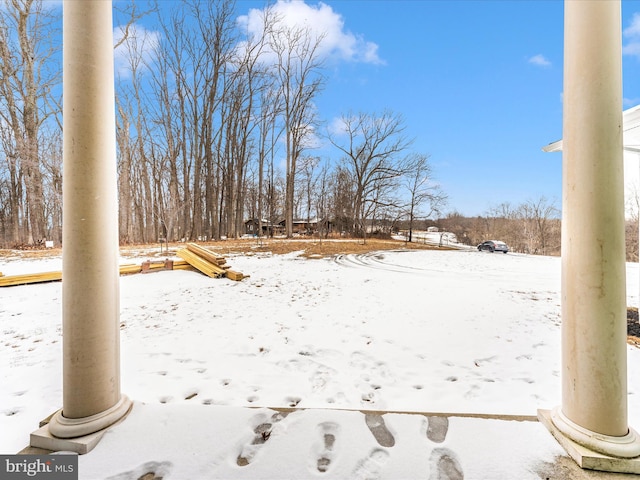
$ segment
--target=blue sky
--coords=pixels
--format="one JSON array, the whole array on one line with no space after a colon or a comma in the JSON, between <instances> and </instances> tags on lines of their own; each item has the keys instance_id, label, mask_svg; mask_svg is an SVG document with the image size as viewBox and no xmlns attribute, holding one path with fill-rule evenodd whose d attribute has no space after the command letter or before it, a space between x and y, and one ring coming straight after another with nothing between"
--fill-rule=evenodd
<instances>
[{"instance_id":1,"label":"blue sky","mask_svg":"<svg viewBox=\"0 0 640 480\"><path fill-rule=\"evenodd\" d=\"M359 38L362 45L377 46L377 60L352 59L330 62L326 87L317 102L322 118L328 121L348 111L379 112L386 108L405 116L408 136L416 138L411 150L430 155L436 178L449 197L448 211L456 210L467 215L480 215L504 201L514 206L544 196L561 208L561 154L542 153L541 147L562 137L563 2L559 0L536 1L430 0L328 0L323 3L305 2L317 12L328 7L343 20L342 32ZM624 55L624 87L625 109L640 103L640 52ZM640 1L623 0L624 51L633 52L635 43L640 41ZM239 0L237 9L241 14L260 7L262 3Z\"/></svg>"},{"instance_id":2,"label":"blue sky","mask_svg":"<svg viewBox=\"0 0 640 480\"><path fill-rule=\"evenodd\" d=\"M543 197L561 208L561 153L543 153L541 147L562 137L563 0L327 0L323 1L279 0L275 6L290 23L306 22L318 30L326 32L326 87L315 100L325 129L343 113L378 113L388 109L404 117L408 136L415 139L410 151L430 154L435 178L450 199L444 212L457 211L465 215L481 215L504 202L516 207L521 203ZM640 103L640 0L622 0L624 97L626 109ZM266 5L264 1L237 0L237 13L250 26L254 14ZM176 5L172 0L160 0L160 6ZM330 155L329 150L320 148L314 155Z\"/></svg>"}]
</instances>

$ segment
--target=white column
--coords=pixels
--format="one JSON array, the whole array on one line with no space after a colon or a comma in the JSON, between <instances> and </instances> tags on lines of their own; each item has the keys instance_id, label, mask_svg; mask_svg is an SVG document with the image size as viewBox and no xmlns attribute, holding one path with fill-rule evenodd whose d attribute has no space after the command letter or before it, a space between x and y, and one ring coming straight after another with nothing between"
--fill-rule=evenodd
<instances>
[{"instance_id":1,"label":"white column","mask_svg":"<svg viewBox=\"0 0 640 480\"><path fill-rule=\"evenodd\" d=\"M619 0L593 0L589 1L565 1L565 20L563 158L562 288L562 407L554 410L551 417L556 427L570 439L594 451L617 457L630 458L640 455L640 441L627 422L626 296L624 218L622 98L621 63L621 8Z\"/></svg>"},{"instance_id":2,"label":"white column","mask_svg":"<svg viewBox=\"0 0 640 480\"><path fill-rule=\"evenodd\" d=\"M117 179L115 132L112 0L63 2L63 106L64 124L63 163L63 409L50 420L49 431L53 436L61 438L79 437L102 430L122 418L129 410L131 403L120 391L118 228Z\"/></svg>"}]
</instances>

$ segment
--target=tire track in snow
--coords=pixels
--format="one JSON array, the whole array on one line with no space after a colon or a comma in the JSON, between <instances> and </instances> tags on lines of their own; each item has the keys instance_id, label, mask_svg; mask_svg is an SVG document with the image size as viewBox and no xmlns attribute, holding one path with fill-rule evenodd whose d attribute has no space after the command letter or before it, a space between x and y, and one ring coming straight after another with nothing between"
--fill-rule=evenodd
<instances>
[{"instance_id":1,"label":"tire track in snow","mask_svg":"<svg viewBox=\"0 0 640 480\"><path fill-rule=\"evenodd\" d=\"M386 257L382 252L369 252L362 254L341 254L335 257L334 262L342 266L357 268L370 268L396 272L414 274L422 274L431 271L439 271L434 269L428 269L411 266L395 264L385 261ZM406 253L408 252L397 250L392 250L393 253Z\"/></svg>"}]
</instances>

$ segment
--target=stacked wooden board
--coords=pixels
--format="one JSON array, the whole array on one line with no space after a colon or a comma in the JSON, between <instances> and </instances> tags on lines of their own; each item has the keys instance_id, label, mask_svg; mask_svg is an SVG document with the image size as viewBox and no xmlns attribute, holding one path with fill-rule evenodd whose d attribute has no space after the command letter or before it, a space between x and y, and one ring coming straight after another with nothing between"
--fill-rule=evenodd
<instances>
[{"instance_id":1,"label":"stacked wooden board","mask_svg":"<svg viewBox=\"0 0 640 480\"><path fill-rule=\"evenodd\" d=\"M143 273L165 270L189 270L196 269L212 278L225 277L238 281L246 277L241 273L230 269L226 262L225 258L194 243L189 243L186 249L178 250L177 255L184 260L146 261L141 264L134 264L120 265L119 269L120 275ZM62 279L62 271L3 276L0 272L0 287L14 286L35 283L58 281Z\"/></svg>"},{"instance_id":2,"label":"stacked wooden board","mask_svg":"<svg viewBox=\"0 0 640 480\"><path fill-rule=\"evenodd\" d=\"M0 287L21 285L35 283L39 283L55 281L60 281L62 278L62 271L47 272L17 275L4 276L0 274ZM132 264L120 265L119 270L120 275L125 275L145 272L145 265L148 265L146 271L175 270L193 269L186 261L172 261L152 262L147 261L141 265ZM167 267L168 262L170 262L170 268Z\"/></svg>"},{"instance_id":3,"label":"stacked wooden board","mask_svg":"<svg viewBox=\"0 0 640 480\"><path fill-rule=\"evenodd\" d=\"M224 276L232 280L239 281L245 277L242 273L232 270L226 264L225 258L207 249L194 243L188 243L186 249L178 250L176 254L195 268L211 278L220 278Z\"/></svg>"}]
</instances>

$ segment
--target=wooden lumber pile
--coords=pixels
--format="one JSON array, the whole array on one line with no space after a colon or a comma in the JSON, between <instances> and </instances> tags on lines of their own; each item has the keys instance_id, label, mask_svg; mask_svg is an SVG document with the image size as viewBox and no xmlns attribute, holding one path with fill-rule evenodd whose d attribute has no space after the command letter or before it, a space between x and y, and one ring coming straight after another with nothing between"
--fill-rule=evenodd
<instances>
[{"instance_id":1,"label":"wooden lumber pile","mask_svg":"<svg viewBox=\"0 0 640 480\"><path fill-rule=\"evenodd\" d=\"M190 270L194 268L213 278L227 277L232 280L239 281L247 277L241 273L230 269L225 258L213 252L194 243L189 243L185 249L178 250L176 255L183 260L178 260L146 261L141 264L132 264L120 265L119 269L120 275L147 273L164 270ZM0 273L0 287L14 286L35 283L58 281L62 280L62 271L5 276Z\"/></svg>"},{"instance_id":2,"label":"wooden lumber pile","mask_svg":"<svg viewBox=\"0 0 640 480\"><path fill-rule=\"evenodd\" d=\"M225 271L217 265L213 264L187 249L181 249L177 251L177 255L201 272L212 278L220 278L225 275Z\"/></svg>"},{"instance_id":3,"label":"wooden lumber pile","mask_svg":"<svg viewBox=\"0 0 640 480\"><path fill-rule=\"evenodd\" d=\"M206 275L212 278L220 278L224 276L232 280L239 281L246 277L242 273L231 270L226 263L226 259L212 251L194 243L188 243L186 249L177 250L177 256L178 256Z\"/></svg>"},{"instance_id":4,"label":"wooden lumber pile","mask_svg":"<svg viewBox=\"0 0 640 480\"><path fill-rule=\"evenodd\" d=\"M149 261L145 262L141 265L137 264L130 264L120 265L119 270L120 275L124 275L150 272L164 270L190 270L194 268L188 262L181 260L165 260L163 261L153 262ZM55 281L60 281L62 278L62 271L27 274L5 276L0 274L0 287L4 287Z\"/></svg>"}]
</instances>

